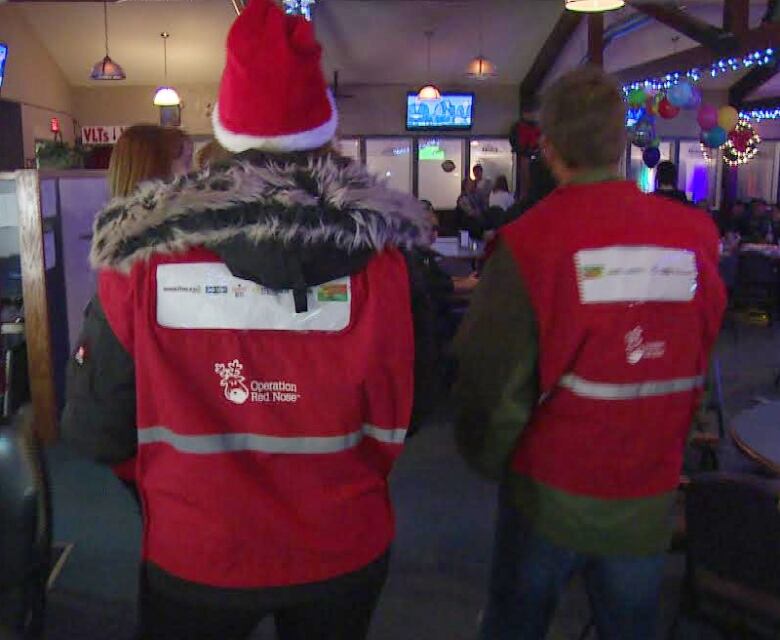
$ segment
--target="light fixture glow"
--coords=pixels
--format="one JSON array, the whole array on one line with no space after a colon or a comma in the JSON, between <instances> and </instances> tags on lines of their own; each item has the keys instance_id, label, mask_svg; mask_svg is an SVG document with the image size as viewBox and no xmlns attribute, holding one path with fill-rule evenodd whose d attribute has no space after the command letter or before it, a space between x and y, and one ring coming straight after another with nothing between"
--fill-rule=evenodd
<instances>
[{"instance_id":1,"label":"light fixture glow","mask_svg":"<svg viewBox=\"0 0 780 640\"><path fill-rule=\"evenodd\" d=\"M622 8L625 4L625 0L565 0L565 6L567 10L578 12L604 12Z\"/></svg>"},{"instance_id":2,"label":"light fixture glow","mask_svg":"<svg viewBox=\"0 0 780 640\"><path fill-rule=\"evenodd\" d=\"M495 65L489 60L483 56L479 55L471 61L467 68L466 75L472 79L481 80L485 80L496 77L497 73Z\"/></svg>"},{"instance_id":3,"label":"light fixture glow","mask_svg":"<svg viewBox=\"0 0 780 640\"><path fill-rule=\"evenodd\" d=\"M180 104L180 99L178 94L173 87L167 86L160 86L157 90L154 96L153 102L155 106L163 107L166 106L176 106Z\"/></svg>"},{"instance_id":4,"label":"light fixture glow","mask_svg":"<svg viewBox=\"0 0 780 640\"><path fill-rule=\"evenodd\" d=\"M171 35L167 32L162 32L160 35L163 40L164 50L164 84L156 90L153 100L153 105L160 107L168 107L180 105L180 99L178 94L174 88L168 85L167 76L167 40Z\"/></svg>"},{"instance_id":5,"label":"light fixture glow","mask_svg":"<svg viewBox=\"0 0 780 640\"><path fill-rule=\"evenodd\" d=\"M104 21L105 53L104 58L93 65L90 75L90 79L101 81L113 81L126 79L126 75L121 66L110 58L109 52L108 33L107 2L104 1Z\"/></svg>"},{"instance_id":6,"label":"light fixture glow","mask_svg":"<svg viewBox=\"0 0 780 640\"><path fill-rule=\"evenodd\" d=\"M418 93L418 98L421 100L437 100L441 98L441 92L435 85L429 84L422 87Z\"/></svg>"}]
</instances>

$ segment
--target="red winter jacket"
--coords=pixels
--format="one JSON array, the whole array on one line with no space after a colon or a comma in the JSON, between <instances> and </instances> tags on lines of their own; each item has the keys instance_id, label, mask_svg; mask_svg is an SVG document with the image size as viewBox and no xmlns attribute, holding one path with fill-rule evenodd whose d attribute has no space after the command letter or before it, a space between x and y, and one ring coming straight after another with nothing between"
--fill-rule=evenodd
<instances>
[{"instance_id":1,"label":"red winter jacket","mask_svg":"<svg viewBox=\"0 0 780 640\"><path fill-rule=\"evenodd\" d=\"M71 364L68 403L63 420L63 435L98 459L114 462L135 452L126 446L127 429L137 427L136 477L144 508L143 558L151 567L177 579L210 587L249 589L303 585L331 579L363 568L387 552L395 532L386 479L401 450L424 379L430 341L415 340L421 312L413 272L401 250L425 243L429 223L415 200L384 188L359 167L334 158L273 164L257 156L211 173L198 174L168 185L153 184L126 201L113 202L96 220L92 258L100 271L98 295L82 336L87 362ZM106 420L104 393L94 375L114 355L131 367L135 415L117 426Z\"/></svg>"}]
</instances>

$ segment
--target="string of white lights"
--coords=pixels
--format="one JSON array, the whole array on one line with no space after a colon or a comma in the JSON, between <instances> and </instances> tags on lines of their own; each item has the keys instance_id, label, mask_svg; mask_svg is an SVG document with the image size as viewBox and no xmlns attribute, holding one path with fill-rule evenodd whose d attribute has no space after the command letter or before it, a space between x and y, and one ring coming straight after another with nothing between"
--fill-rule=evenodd
<instances>
[{"instance_id":1,"label":"string of white lights","mask_svg":"<svg viewBox=\"0 0 780 640\"><path fill-rule=\"evenodd\" d=\"M643 88L657 91L667 89L685 79L696 83L705 76L714 77L727 73L750 69L759 66L765 66L777 62L776 53L773 47L754 51L742 57L729 57L718 60L708 67L696 67L683 71L674 72L659 77L649 78L624 85L623 90L626 95L635 89Z\"/></svg>"}]
</instances>

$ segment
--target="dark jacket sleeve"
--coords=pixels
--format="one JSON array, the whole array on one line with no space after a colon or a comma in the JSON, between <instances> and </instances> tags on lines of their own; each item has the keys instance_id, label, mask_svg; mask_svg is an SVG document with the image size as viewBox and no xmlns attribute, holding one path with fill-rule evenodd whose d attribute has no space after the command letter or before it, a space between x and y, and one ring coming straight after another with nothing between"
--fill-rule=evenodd
<instances>
[{"instance_id":1,"label":"dark jacket sleeve","mask_svg":"<svg viewBox=\"0 0 780 640\"><path fill-rule=\"evenodd\" d=\"M507 247L499 242L486 265L468 311L455 340L455 352L458 363L458 372L454 393L457 408L456 435L459 450L468 463L481 474L492 479L501 479L506 473L519 437L538 401L538 342L536 321L530 300L513 257Z\"/></svg>"},{"instance_id":2,"label":"dark jacket sleeve","mask_svg":"<svg viewBox=\"0 0 780 640\"><path fill-rule=\"evenodd\" d=\"M66 403L61 422L61 438L83 454L101 463L115 464L134 457L137 447L135 373L133 360L112 331L98 298L96 295L86 309L84 322L76 352L70 360L67 369Z\"/></svg>"},{"instance_id":3,"label":"dark jacket sleeve","mask_svg":"<svg viewBox=\"0 0 780 640\"><path fill-rule=\"evenodd\" d=\"M437 352L435 334L435 319L431 299L428 291L424 269L417 253L405 254L410 281L411 304L414 328L415 350L414 381L414 400L409 432L414 433L432 412L436 401L438 382L437 373Z\"/></svg>"}]
</instances>

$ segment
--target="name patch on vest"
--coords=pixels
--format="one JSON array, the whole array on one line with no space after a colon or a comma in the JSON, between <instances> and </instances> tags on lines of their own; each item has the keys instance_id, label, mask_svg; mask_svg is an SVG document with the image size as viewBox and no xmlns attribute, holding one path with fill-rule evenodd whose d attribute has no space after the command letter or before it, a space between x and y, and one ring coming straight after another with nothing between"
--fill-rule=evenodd
<instances>
[{"instance_id":1,"label":"name patch on vest","mask_svg":"<svg viewBox=\"0 0 780 640\"><path fill-rule=\"evenodd\" d=\"M695 296L698 277L695 255L692 251L659 247L616 246L605 248L579 251L574 258L579 288L580 300L583 304L650 301L681 302L691 301Z\"/></svg>"},{"instance_id":2,"label":"name patch on vest","mask_svg":"<svg viewBox=\"0 0 780 640\"><path fill-rule=\"evenodd\" d=\"M180 263L157 266L157 323L163 327L177 329L219 329L309 331L336 332L344 329L350 324L351 308L351 282L349 276L311 288L307 293L308 307L306 312L296 313L292 291L273 291L253 282L236 278L223 263Z\"/></svg>"}]
</instances>

